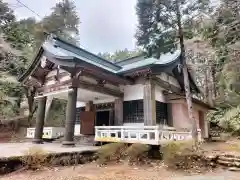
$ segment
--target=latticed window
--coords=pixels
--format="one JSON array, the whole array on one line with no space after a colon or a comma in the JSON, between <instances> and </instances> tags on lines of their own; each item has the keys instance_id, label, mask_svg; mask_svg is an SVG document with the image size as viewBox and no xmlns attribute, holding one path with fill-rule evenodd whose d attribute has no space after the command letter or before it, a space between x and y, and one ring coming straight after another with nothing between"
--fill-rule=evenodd
<instances>
[{"instance_id":1,"label":"latticed window","mask_svg":"<svg viewBox=\"0 0 240 180\"><path fill-rule=\"evenodd\" d=\"M165 103L161 103L163 102L156 101L156 118L157 124L168 125L168 111L167 104Z\"/></svg>"},{"instance_id":2,"label":"latticed window","mask_svg":"<svg viewBox=\"0 0 240 180\"><path fill-rule=\"evenodd\" d=\"M123 117L124 123L143 123L144 121L144 115L143 104L143 100L136 100L132 101L127 101L123 102Z\"/></svg>"}]
</instances>

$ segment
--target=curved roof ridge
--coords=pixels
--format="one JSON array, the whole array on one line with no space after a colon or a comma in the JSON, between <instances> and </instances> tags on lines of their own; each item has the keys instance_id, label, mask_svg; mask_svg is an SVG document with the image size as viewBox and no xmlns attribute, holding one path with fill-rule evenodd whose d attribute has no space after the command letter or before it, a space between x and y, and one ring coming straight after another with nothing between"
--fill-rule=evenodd
<instances>
[{"instance_id":1,"label":"curved roof ridge","mask_svg":"<svg viewBox=\"0 0 240 180\"><path fill-rule=\"evenodd\" d=\"M102 63L107 65L114 70L118 70L121 69L121 66L120 66L105 59L99 56L84 49L78 46L61 39L62 38L57 37L53 37L53 38L55 41L55 45L59 46L64 49L69 50L71 49L71 51L77 54L82 53L88 56L94 57L93 58L96 63L97 60L102 61ZM67 46L64 46L65 45Z\"/></svg>"}]
</instances>

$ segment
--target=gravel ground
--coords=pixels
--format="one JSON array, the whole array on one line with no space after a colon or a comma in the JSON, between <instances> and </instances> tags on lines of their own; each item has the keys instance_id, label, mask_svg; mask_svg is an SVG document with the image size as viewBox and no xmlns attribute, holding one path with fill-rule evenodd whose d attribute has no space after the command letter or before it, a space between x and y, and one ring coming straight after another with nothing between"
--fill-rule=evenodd
<instances>
[{"instance_id":1,"label":"gravel ground","mask_svg":"<svg viewBox=\"0 0 240 180\"><path fill-rule=\"evenodd\" d=\"M132 167L125 165L114 165L106 167L97 167L97 165L93 163L94 164L88 164L80 166L72 167L66 167L47 169L36 171L31 171L17 172L4 176L0 177L0 180L61 180L125 180L123 179L132 180L240 180L240 173L233 172L220 170L215 171L200 175L196 175L186 176L186 173L168 171L163 167Z\"/></svg>"}]
</instances>

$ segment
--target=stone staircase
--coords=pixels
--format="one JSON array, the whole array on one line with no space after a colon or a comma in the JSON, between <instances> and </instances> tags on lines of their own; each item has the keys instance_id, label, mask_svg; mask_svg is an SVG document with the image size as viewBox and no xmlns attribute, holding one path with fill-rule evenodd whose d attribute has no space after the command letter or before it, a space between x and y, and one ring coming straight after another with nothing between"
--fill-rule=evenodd
<instances>
[{"instance_id":1,"label":"stone staircase","mask_svg":"<svg viewBox=\"0 0 240 180\"><path fill-rule=\"evenodd\" d=\"M217 164L218 164L224 167L229 168L229 170L238 171L240 171L240 155L226 154L222 154L224 155L219 155L217 159Z\"/></svg>"}]
</instances>

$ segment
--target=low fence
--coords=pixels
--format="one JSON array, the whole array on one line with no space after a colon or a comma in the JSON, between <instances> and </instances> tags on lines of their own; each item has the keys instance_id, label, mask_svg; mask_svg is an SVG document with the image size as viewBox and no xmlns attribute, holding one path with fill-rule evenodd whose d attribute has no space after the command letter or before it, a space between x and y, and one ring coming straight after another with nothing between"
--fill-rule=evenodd
<instances>
[{"instance_id":1,"label":"low fence","mask_svg":"<svg viewBox=\"0 0 240 180\"><path fill-rule=\"evenodd\" d=\"M191 131L176 131L176 129L172 128L161 128L158 126L144 126L140 127L130 126L96 126L95 129L95 141L104 142L117 142L134 143L138 143L154 145L159 145L165 142L170 141L179 141L188 140L192 139L192 136ZM199 140L201 140L201 132L199 129L198 134Z\"/></svg>"}]
</instances>

